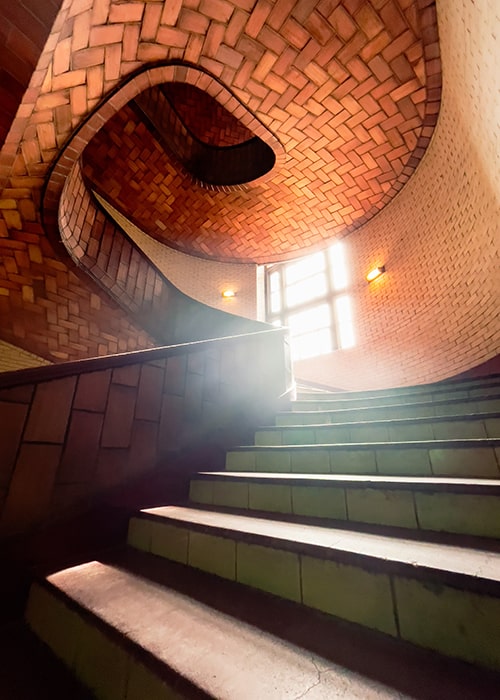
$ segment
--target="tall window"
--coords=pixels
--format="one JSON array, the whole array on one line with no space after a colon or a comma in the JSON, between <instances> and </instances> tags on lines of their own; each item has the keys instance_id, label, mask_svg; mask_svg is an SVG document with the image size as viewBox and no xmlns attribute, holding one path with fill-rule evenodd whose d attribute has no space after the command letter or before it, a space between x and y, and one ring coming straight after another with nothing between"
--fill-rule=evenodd
<instances>
[{"instance_id":1,"label":"tall window","mask_svg":"<svg viewBox=\"0 0 500 700\"><path fill-rule=\"evenodd\" d=\"M348 284L348 273L346 265L344 247L340 242L328 249L293 262L272 265L267 268L267 306L268 320L275 325L284 325L290 328L291 343L293 358L297 360L325 354L339 348L345 349L354 346L354 334L350 296L346 292Z\"/></svg>"}]
</instances>

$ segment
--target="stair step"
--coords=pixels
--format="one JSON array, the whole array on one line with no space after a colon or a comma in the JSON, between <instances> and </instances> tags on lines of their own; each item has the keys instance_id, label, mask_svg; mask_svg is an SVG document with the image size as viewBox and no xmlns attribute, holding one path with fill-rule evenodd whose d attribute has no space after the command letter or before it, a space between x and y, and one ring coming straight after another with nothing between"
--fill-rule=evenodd
<instances>
[{"instance_id":1,"label":"stair step","mask_svg":"<svg viewBox=\"0 0 500 700\"><path fill-rule=\"evenodd\" d=\"M471 439L467 440L445 440L379 443L362 443L260 446L245 446L234 448L226 453L225 470L230 471L284 472L289 473L329 473L380 474L400 476L444 476L500 478L500 439Z\"/></svg>"},{"instance_id":2,"label":"stair step","mask_svg":"<svg viewBox=\"0 0 500 700\"><path fill-rule=\"evenodd\" d=\"M500 413L500 397L484 397L464 400L463 399L407 404L396 404L385 406L336 409L328 409L323 402L318 402L318 408L300 411L294 405L294 410L276 413L276 425L281 426L304 424L312 424L358 422L372 421L388 419L432 417L455 415L465 415L485 413Z\"/></svg>"},{"instance_id":3,"label":"stair step","mask_svg":"<svg viewBox=\"0 0 500 700\"><path fill-rule=\"evenodd\" d=\"M26 617L32 628L101 700L162 700L185 697L253 700L257 698L297 698L314 687L316 697L338 697L348 690L350 697L369 698L394 698L409 697L351 671L244 621L207 605L174 589L110 564L95 561L50 575L47 581L32 588Z\"/></svg>"},{"instance_id":4,"label":"stair step","mask_svg":"<svg viewBox=\"0 0 500 700\"><path fill-rule=\"evenodd\" d=\"M255 445L330 444L352 442L379 442L469 438L500 438L500 412L465 415L413 418L344 423L309 425L267 426L259 427L255 434Z\"/></svg>"},{"instance_id":5,"label":"stair step","mask_svg":"<svg viewBox=\"0 0 500 700\"><path fill-rule=\"evenodd\" d=\"M201 472L191 479L190 500L195 504L215 506L315 518L333 519L347 524L362 523L494 538L500 538L500 480L468 479L454 479L439 477L396 477L378 476L290 474L243 472Z\"/></svg>"},{"instance_id":6,"label":"stair step","mask_svg":"<svg viewBox=\"0 0 500 700\"><path fill-rule=\"evenodd\" d=\"M125 695L112 694L110 700L164 700L182 697L209 697L200 687L188 693L188 679L198 676L210 665L202 686L219 684L217 697L239 700L274 697L292 699L303 693L312 658L316 667L316 676L306 697L328 699L342 697L362 700L403 699L418 696L427 700L492 698L496 696L500 677L498 673L453 660L367 629L332 617L248 587L129 548L104 562L108 568L73 570L64 583L42 583L42 610L37 605L38 592L33 594L29 609L31 618L48 644L60 655L68 656L66 650L75 648L74 628L65 621L78 620L79 625L93 624L100 647L114 643L125 651L128 681ZM221 642L227 649L229 640L236 642L223 660L216 660L215 673L211 655L218 650L211 643L213 630L219 631L225 624L233 634L233 621L239 634ZM88 574L106 575L112 566L110 586L118 583L117 574L126 576L126 588L91 593ZM98 689L119 688L122 666L104 668ZM127 605L127 593L136 585L147 600L145 605ZM243 663L266 671L261 676L248 679L247 668L241 677L237 672ZM147 638L138 644L127 638L130 629L141 624L137 636L147 629ZM188 644L181 644L185 630L175 623L182 617L189 626ZM163 623L160 644L153 646L156 621ZM185 680L168 668L167 663L176 668L188 666ZM209 628L203 639L192 634L205 628L207 619ZM263 634L256 633L258 644L255 648L251 641L257 627ZM118 623L121 629L111 629L106 618ZM172 611L172 600L181 601L179 610ZM234 668L230 660L239 651ZM224 685L229 669L231 674L228 686ZM38 700L40 692L28 697ZM49 633L45 625L50 614ZM90 653L84 641L83 653ZM77 577L86 577L79 586ZM191 619L191 609L197 613Z\"/></svg>"},{"instance_id":7,"label":"stair step","mask_svg":"<svg viewBox=\"0 0 500 700\"><path fill-rule=\"evenodd\" d=\"M144 510L130 521L128 544L137 548L267 592L446 655L498 670L500 664L500 554L445 545L309 525L172 506Z\"/></svg>"},{"instance_id":8,"label":"stair step","mask_svg":"<svg viewBox=\"0 0 500 700\"><path fill-rule=\"evenodd\" d=\"M393 396L428 394L436 395L440 393L451 394L456 391L465 391L480 392L486 389L500 385L500 375L492 375L482 378L476 378L465 380L407 386L381 389L354 391L333 391L301 385L297 382L297 398L307 399L312 398L336 400L373 398Z\"/></svg>"}]
</instances>

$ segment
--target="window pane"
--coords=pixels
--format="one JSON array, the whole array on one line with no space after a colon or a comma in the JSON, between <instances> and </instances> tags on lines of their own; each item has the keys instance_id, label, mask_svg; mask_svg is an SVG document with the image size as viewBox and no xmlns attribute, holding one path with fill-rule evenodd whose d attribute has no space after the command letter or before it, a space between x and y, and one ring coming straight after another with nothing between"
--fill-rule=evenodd
<instances>
[{"instance_id":1,"label":"window pane","mask_svg":"<svg viewBox=\"0 0 500 700\"><path fill-rule=\"evenodd\" d=\"M270 290L271 292L275 292L279 291L280 287L280 273L276 271L270 274L269 278Z\"/></svg>"},{"instance_id":2,"label":"window pane","mask_svg":"<svg viewBox=\"0 0 500 700\"><path fill-rule=\"evenodd\" d=\"M298 281L324 271L325 267L325 257L322 251L320 252L302 259L285 267L285 279L287 285L292 284Z\"/></svg>"},{"instance_id":3,"label":"window pane","mask_svg":"<svg viewBox=\"0 0 500 700\"><path fill-rule=\"evenodd\" d=\"M350 298L344 295L335 299L335 309L336 313L339 337L339 344L342 349L353 347L355 343Z\"/></svg>"},{"instance_id":4,"label":"window pane","mask_svg":"<svg viewBox=\"0 0 500 700\"><path fill-rule=\"evenodd\" d=\"M290 328L291 335L294 336L322 328L330 328L331 320L330 308L328 304L323 304L294 314L290 314L287 320L287 324Z\"/></svg>"},{"instance_id":5,"label":"window pane","mask_svg":"<svg viewBox=\"0 0 500 700\"><path fill-rule=\"evenodd\" d=\"M343 244L337 243L329 249L329 263L331 268L333 281L333 286L336 291L344 289L348 283L348 274L345 257L345 248Z\"/></svg>"},{"instance_id":6,"label":"window pane","mask_svg":"<svg viewBox=\"0 0 500 700\"><path fill-rule=\"evenodd\" d=\"M303 359L316 356L327 353L332 351L331 333L329 328L314 331L314 332L294 337L291 340L292 355L294 360Z\"/></svg>"},{"instance_id":7,"label":"window pane","mask_svg":"<svg viewBox=\"0 0 500 700\"><path fill-rule=\"evenodd\" d=\"M278 289L277 291L271 292L270 299L270 307L271 313L278 313L281 309L281 291Z\"/></svg>"},{"instance_id":8,"label":"window pane","mask_svg":"<svg viewBox=\"0 0 500 700\"><path fill-rule=\"evenodd\" d=\"M319 273L310 278L305 279L285 288L286 306L292 307L323 296L327 293L327 288L326 275L323 273Z\"/></svg>"}]
</instances>

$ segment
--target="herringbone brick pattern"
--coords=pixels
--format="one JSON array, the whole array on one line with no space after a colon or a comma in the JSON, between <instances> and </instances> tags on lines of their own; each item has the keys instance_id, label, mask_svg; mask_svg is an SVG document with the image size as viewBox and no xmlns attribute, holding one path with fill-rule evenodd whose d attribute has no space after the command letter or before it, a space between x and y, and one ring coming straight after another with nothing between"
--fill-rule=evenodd
<instances>
[{"instance_id":1,"label":"herringbone brick pattern","mask_svg":"<svg viewBox=\"0 0 500 700\"><path fill-rule=\"evenodd\" d=\"M70 261L62 262L40 225L40 193L45 177L72 133L119 83L151 61L187 62L208 71L212 77L189 79L189 67L166 72L162 81L152 70L133 79L84 124L53 170L47 195L53 210L44 220L54 226L53 209L72 164L102 125L140 91L163 81L189 82L207 91L263 140L276 134L274 150L281 153L271 179L254 187L248 200L234 202L235 193L217 193L214 204L204 198L186 201L186 206L218 208L219 229L210 234L228 242L228 250L219 242L216 255L243 260L279 259L304 251L365 222L391 199L416 167L431 136L440 102L440 67L435 8L431 0L320 0L315 3L257 0L147 1L65 0L0 155L0 184L5 186L1 201L0 238L5 261L2 268L2 336L51 359L63 359L113 351L122 333L122 343L152 342L127 323L125 315L103 298L101 309L92 309L90 301L100 293L73 271ZM72 336L59 329L68 311L68 291L82 301L83 312ZM53 276L57 281L51 292L56 315L48 319L43 291ZM197 231L197 250L202 256L214 253ZM92 321L84 317L88 309L94 311ZM223 86L227 86L239 100L232 99ZM253 122L246 110L255 113Z\"/></svg>"},{"instance_id":2,"label":"herringbone brick pattern","mask_svg":"<svg viewBox=\"0 0 500 700\"><path fill-rule=\"evenodd\" d=\"M242 143L252 138L254 134L212 97L198 88L187 83L167 83L160 88L172 105L187 129L198 139L204 143L212 146L227 147Z\"/></svg>"}]
</instances>

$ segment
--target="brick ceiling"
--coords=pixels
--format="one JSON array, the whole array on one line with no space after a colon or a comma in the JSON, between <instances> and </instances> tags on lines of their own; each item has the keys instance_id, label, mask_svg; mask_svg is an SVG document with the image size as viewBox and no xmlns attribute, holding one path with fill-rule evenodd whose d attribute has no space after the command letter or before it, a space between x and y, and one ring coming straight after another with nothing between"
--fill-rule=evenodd
<instances>
[{"instance_id":1,"label":"brick ceiling","mask_svg":"<svg viewBox=\"0 0 500 700\"><path fill-rule=\"evenodd\" d=\"M315 249L365 223L397 194L418 163L430 139L439 109L440 81L435 19L434 3L403 0L339 0L301 1L205 0L194 2L172 2L172 29L156 28L156 38L188 46L195 41L200 45L200 65L215 76L280 140L286 155L266 177L241 188L209 189L193 181L131 106L126 106L104 126L85 151L86 177L140 227L159 240L185 252L221 260L268 262L297 256L307 249ZM238 134L238 122L221 107L219 112L187 86L170 84L162 88L192 132L207 143L225 145L223 133ZM241 133L232 140L240 142L249 131L241 125ZM132 3L123 5L123 13L136 11Z\"/></svg>"}]
</instances>

